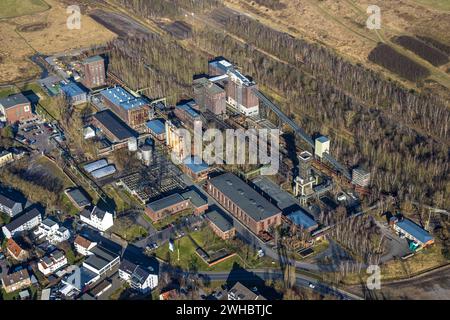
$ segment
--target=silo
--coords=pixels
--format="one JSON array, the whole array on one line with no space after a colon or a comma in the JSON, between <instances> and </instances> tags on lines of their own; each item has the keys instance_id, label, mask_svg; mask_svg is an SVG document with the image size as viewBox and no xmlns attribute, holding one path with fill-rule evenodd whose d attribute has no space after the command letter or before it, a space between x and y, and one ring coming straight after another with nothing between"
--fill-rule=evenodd
<instances>
[{"instance_id":1,"label":"silo","mask_svg":"<svg viewBox=\"0 0 450 320\"><path fill-rule=\"evenodd\" d=\"M137 141L138 140L134 137L132 137L128 139L128 150L132 152L138 151L137 150L138 146Z\"/></svg>"},{"instance_id":2,"label":"silo","mask_svg":"<svg viewBox=\"0 0 450 320\"><path fill-rule=\"evenodd\" d=\"M153 148L149 145L145 145L141 147L142 153L142 158L145 165L150 165L152 159L153 153Z\"/></svg>"}]
</instances>

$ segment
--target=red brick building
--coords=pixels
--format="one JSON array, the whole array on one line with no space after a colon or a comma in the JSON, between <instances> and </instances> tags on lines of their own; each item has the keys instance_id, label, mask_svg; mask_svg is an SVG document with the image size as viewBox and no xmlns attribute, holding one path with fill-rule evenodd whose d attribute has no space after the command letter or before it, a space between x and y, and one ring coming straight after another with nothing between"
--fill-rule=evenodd
<instances>
[{"instance_id":1,"label":"red brick building","mask_svg":"<svg viewBox=\"0 0 450 320\"><path fill-rule=\"evenodd\" d=\"M83 85L88 88L95 88L107 85L106 84L106 77L104 59L99 56L94 56L87 59L83 61L82 66L83 77L82 80Z\"/></svg>"},{"instance_id":2,"label":"red brick building","mask_svg":"<svg viewBox=\"0 0 450 320\"><path fill-rule=\"evenodd\" d=\"M177 193L170 195L161 199L148 203L145 209L145 213L155 222L160 220L170 215L175 214L184 210L188 209L190 206L189 199L184 199L180 194Z\"/></svg>"},{"instance_id":3,"label":"red brick building","mask_svg":"<svg viewBox=\"0 0 450 320\"><path fill-rule=\"evenodd\" d=\"M263 231L268 231L270 227L275 227L281 224L281 219L282 215L281 210L273 205L261 195L238 177L231 173L226 173L207 180L207 192L229 212L256 234L258 234Z\"/></svg>"},{"instance_id":4,"label":"red brick building","mask_svg":"<svg viewBox=\"0 0 450 320\"><path fill-rule=\"evenodd\" d=\"M216 211L212 211L205 214L208 224L215 234L219 236L221 239L226 240L231 239L235 236L236 230L233 225L233 220L229 219L222 213Z\"/></svg>"},{"instance_id":5,"label":"red brick building","mask_svg":"<svg viewBox=\"0 0 450 320\"><path fill-rule=\"evenodd\" d=\"M17 122L25 121L33 118L34 116L32 112L31 102L21 93L4 98L0 99L0 120L8 123L9 124L13 124Z\"/></svg>"}]
</instances>

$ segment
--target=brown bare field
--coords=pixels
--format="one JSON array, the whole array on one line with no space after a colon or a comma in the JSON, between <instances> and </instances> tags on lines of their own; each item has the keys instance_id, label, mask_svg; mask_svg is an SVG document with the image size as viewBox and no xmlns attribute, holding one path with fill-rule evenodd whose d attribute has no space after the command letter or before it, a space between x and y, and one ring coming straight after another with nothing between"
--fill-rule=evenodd
<instances>
[{"instance_id":1,"label":"brown bare field","mask_svg":"<svg viewBox=\"0 0 450 320\"><path fill-rule=\"evenodd\" d=\"M81 30L69 30L66 25L67 16L66 7L60 0L46 0L51 7L48 11L20 17L3 20L0 23L0 55L2 63L0 65L0 83L6 83L21 80L25 80L38 75L40 69L30 61L29 57L35 53L36 51L43 54L53 54L79 48L85 48L93 45L102 44L116 37L114 33L100 25L87 15L82 15L81 20Z\"/></svg>"},{"instance_id":2,"label":"brown bare field","mask_svg":"<svg viewBox=\"0 0 450 320\"><path fill-rule=\"evenodd\" d=\"M376 47L378 42L384 42L393 45L388 39L400 35L416 35L430 37L444 44L450 43L450 34L446 31L450 29L450 12L446 11L433 10L413 0L363 0L359 1L349 0L279 0L282 9L275 10L262 6L251 0L225 0L225 4L231 8L244 12L266 24L276 29L287 32L293 35L321 43L336 50L339 54L348 58L354 62L358 62L369 66L407 84L393 74L369 61L367 57L372 50ZM378 5L381 10L381 30L370 30L366 28L366 21L369 15L366 11L369 5ZM432 75L432 79L448 87L449 80L444 71L447 66L437 69L419 57L410 57L423 66L428 68ZM405 53L400 46L394 48L401 53Z\"/></svg>"}]
</instances>

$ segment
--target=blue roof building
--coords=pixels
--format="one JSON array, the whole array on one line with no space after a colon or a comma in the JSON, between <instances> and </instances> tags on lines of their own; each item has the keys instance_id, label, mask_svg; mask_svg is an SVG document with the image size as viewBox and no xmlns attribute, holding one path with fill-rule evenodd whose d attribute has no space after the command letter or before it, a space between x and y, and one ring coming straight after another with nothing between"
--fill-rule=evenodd
<instances>
[{"instance_id":1,"label":"blue roof building","mask_svg":"<svg viewBox=\"0 0 450 320\"><path fill-rule=\"evenodd\" d=\"M183 160L183 171L190 176L195 180L205 179L210 171L210 166L205 162L203 160L196 156L189 156Z\"/></svg>"},{"instance_id":2,"label":"blue roof building","mask_svg":"<svg viewBox=\"0 0 450 320\"><path fill-rule=\"evenodd\" d=\"M149 130L155 137L159 139L159 140L164 139L163 135L165 134L165 125L161 120L157 119L154 119L147 122L146 125Z\"/></svg>"},{"instance_id":3,"label":"blue roof building","mask_svg":"<svg viewBox=\"0 0 450 320\"><path fill-rule=\"evenodd\" d=\"M303 228L304 230L311 231L317 228L318 224L302 209L291 213L287 216L293 223Z\"/></svg>"},{"instance_id":4,"label":"blue roof building","mask_svg":"<svg viewBox=\"0 0 450 320\"><path fill-rule=\"evenodd\" d=\"M136 97L121 87L115 87L113 88L109 88L104 90L99 93L105 98L115 105L127 110L138 108L149 104L144 98L140 97Z\"/></svg>"},{"instance_id":5,"label":"blue roof building","mask_svg":"<svg viewBox=\"0 0 450 320\"><path fill-rule=\"evenodd\" d=\"M434 243L434 238L425 230L415 223L408 219L403 219L394 224L394 229L398 232L402 234L407 238L420 244L421 245L426 245Z\"/></svg>"},{"instance_id":6,"label":"blue roof building","mask_svg":"<svg viewBox=\"0 0 450 320\"><path fill-rule=\"evenodd\" d=\"M84 89L82 89L79 85L74 82L71 82L61 85L60 89L63 93L69 100L72 104L77 104L86 103L87 101L87 95Z\"/></svg>"}]
</instances>

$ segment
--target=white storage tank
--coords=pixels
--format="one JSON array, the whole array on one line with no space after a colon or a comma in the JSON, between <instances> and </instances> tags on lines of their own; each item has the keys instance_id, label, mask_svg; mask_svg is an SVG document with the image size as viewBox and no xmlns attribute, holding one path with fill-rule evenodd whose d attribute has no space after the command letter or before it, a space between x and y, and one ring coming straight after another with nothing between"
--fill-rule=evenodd
<instances>
[{"instance_id":1,"label":"white storage tank","mask_svg":"<svg viewBox=\"0 0 450 320\"><path fill-rule=\"evenodd\" d=\"M134 137L132 137L128 139L128 150L132 152L136 152L138 147L137 139Z\"/></svg>"}]
</instances>

